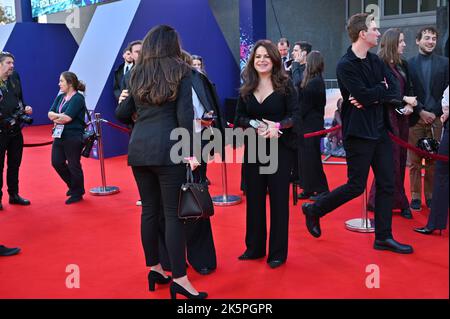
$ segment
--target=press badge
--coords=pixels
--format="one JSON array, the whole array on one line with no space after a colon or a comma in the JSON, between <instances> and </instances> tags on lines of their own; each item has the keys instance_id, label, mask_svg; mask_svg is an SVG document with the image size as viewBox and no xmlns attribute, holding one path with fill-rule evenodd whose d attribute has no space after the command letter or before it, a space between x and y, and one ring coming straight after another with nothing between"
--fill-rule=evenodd
<instances>
[{"instance_id":1,"label":"press badge","mask_svg":"<svg viewBox=\"0 0 450 319\"><path fill-rule=\"evenodd\" d=\"M64 125L59 124L54 127L52 137L55 138L61 138L64 128Z\"/></svg>"}]
</instances>

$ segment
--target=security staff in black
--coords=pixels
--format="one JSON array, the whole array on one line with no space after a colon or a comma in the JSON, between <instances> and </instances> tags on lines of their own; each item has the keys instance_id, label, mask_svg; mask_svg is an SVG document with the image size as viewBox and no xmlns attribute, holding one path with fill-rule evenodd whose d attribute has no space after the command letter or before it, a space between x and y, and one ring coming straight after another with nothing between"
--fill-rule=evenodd
<instances>
[{"instance_id":1,"label":"security staff in black","mask_svg":"<svg viewBox=\"0 0 450 319\"><path fill-rule=\"evenodd\" d=\"M24 107L21 82L18 74L14 70L14 65L15 59L13 55L7 52L1 52L0 55L0 210L4 209L1 202L3 183L3 171L6 153L7 155L7 182L10 204L26 205L30 205L30 201L19 196L19 188L18 184L19 168L21 163L23 150L23 136L21 130L21 125L24 120L32 120L27 116L32 113L32 109L29 105Z\"/></svg>"}]
</instances>

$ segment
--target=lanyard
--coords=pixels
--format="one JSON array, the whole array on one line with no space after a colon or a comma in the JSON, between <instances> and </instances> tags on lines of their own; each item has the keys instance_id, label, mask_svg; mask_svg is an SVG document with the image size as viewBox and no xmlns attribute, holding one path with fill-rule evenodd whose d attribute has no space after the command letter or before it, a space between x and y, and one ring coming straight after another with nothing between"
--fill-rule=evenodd
<instances>
[{"instance_id":1,"label":"lanyard","mask_svg":"<svg viewBox=\"0 0 450 319\"><path fill-rule=\"evenodd\" d=\"M67 95L63 98L61 103L59 107L59 113L61 113L62 109L67 102L72 98L74 94L70 95L72 96L67 96Z\"/></svg>"},{"instance_id":2,"label":"lanyard","mask_svg":"<svg viewBox=\"0 0 450 319\"><path fill-rule=\"evenodd\" d=\"M61 113L63 107L66 103L68 101L64 98L63 98L61 103L59 107L59 112L57 113Z\"/></svg>"}]
</instances>

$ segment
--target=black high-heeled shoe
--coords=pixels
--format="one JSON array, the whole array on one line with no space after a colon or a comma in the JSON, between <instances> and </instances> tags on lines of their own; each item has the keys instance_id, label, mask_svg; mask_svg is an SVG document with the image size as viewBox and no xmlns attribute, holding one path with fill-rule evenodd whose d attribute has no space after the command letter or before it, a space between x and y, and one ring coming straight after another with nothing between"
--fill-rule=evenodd
<instances>
[{"instance_id":1,"label":"black high-heeled shoe","mask_svg":"<svg viewBox=\"0 0 450 319\"><path fill-rule=\"evenodd\" d=\"M415 231L422 234L429 235L433 233L433 232L437 230L439 231L439 235L442 235L442 230L440 229L429 229L429 228L425 226L426 227L415 228L414 231Z\"/></svg>"},{"instance_id":2,"label":"black high-heeled shoe","mask_svg":"<svg viewBox=\"0 0 450 319\"><path fill-rule=\"evenodd\" d=\"M180 285L175 282L172 282L170 286L170 291L171 299L176 299L176 295L179 294L183 295L189 299L203 299L207 298L208 294L205 292L199 292L198 295L194 295L190 293L184 288Z\"/></svg>"},{"instance_id":3,"label":"black high-heeled shoe","mask_svg":"<svg viewBox=\"0 0 450 319\"><path fill-rule=\"evenodd\" d=\"M155 284L167 284L172 280L171 276L165 277L161 274L156 271L151 270L148 275L149 292L150 291L155 291Z\"/></svg>"}]
</instances>

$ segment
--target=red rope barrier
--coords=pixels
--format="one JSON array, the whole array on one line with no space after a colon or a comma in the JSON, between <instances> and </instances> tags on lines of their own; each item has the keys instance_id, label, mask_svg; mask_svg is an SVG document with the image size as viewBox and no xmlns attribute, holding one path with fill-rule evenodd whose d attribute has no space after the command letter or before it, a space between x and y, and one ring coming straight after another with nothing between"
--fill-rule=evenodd
<instances>
[{"instance_id":1,"label":"red rope barrier","mask_svg":"<svg viewBox=\"0 0 450 319\"><path fill-rule=\"evenodd\" d=\"M311 133L308 133L304 135L305 138L309 138L317 136L320 136L328 133L331 132L341 129L341 125L337 125L339 126L336 126L326 130L323 130ZM234 124L227 122L228 127L233 128L234 128Z\"/></svg>"},{"instance_id":2,"label":"red rope barrier","mask_svg":"<svg viewBox=\"0 0 450 319\"><path fill-rule=\"evenodd\" d=\"M36 143L28 144L24 144L23 148L24 147L38 147L50 145L54 142L52 141L48 141L50 142Z\"/></svg>"},{"instance_id":3,"label":"red rope barrier","mask_svg":"<svg viewBox=\"0 0 450 319\"><path fill-rule=\"evenodd\" d=\"M389 132L389 135L392 140L400 146L411 150L423 157L448 162L449 160L448 156L445 156L436 154L432 154L422 150L407 143L396 136ZM325 135L326 134L341 129L341 124L331 128L315 132L304 134L304 138L308 138ZM130 130L121 126L117 125L106 120L104 120L105 123L124 132L129 133ZM234 128L234 124L226 122L230 128Z\"/></svg>"},{"instance_id":4,"label":"red rope barrier","mask_svg":"<svg viewBox=\"0 0 450 319\"><path fill-rule=\"evenodd\" d=\"M410 149L411 150L423 157L441 161L448 162L450 157L441 155L436 154L432 154L430 153L413 146L404 141L398 137L389 132L389 135L392 140L397 144L404 148Z\"/></svg>"},{"instance_id":5,"label":"red rope barrier","mask_svg":"<svg viewBox=\"0 0 450 319\"><path fill-rule=\"evenodd\" d=\"M103 120L103 122L109 125L114 128L118 129L124 132L129 133L131 132L131 130L116 124L108 121L107 120Z\"/></svg>"},{"instance_id":6,"label":"red rope barrier","mask_svg":"<svg viewBox=\"0 0 450 319\"><path fill-rule=\"evenodd\" d=\"M319 131L311 133L304 134L304 138L309 138L324 135L331 132L341 129L341 125L338 125L329 129Z\"/></svg>"}]
</instances>

